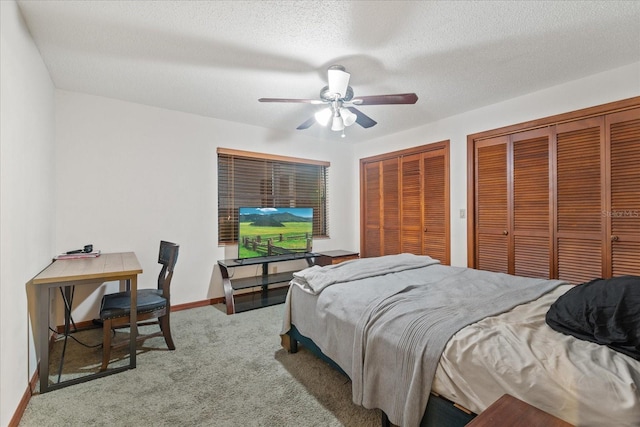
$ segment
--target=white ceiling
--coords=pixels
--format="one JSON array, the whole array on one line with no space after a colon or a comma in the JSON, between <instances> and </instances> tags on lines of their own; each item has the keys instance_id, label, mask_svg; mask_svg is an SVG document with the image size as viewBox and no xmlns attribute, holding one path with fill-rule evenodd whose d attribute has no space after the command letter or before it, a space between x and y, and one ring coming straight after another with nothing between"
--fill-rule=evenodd
<instances>
[{"instance_id":1,"label":"white ceiling","mask_svg":"<svg viewBox=\"0 0 640 427\"><path fill-rule=\"evenodd\" d=\"M365 141L610 69L640 61L640 1L256 1L18 1L21 11L57 88L108 97L271 129L287 138L280 130L293 130L320 107L307 104L269 104L256 102L260 97L317 98L326 81L326 68L333 64L343 65L351 74L351 84L356 96L414 92L420 97L416 105L364 106L358 108L379 123L368 130L355 125L346 129L348 142ZM318 138L339 138L339 133L317 125L299 132Z\"/></svg>"}]
</instances>

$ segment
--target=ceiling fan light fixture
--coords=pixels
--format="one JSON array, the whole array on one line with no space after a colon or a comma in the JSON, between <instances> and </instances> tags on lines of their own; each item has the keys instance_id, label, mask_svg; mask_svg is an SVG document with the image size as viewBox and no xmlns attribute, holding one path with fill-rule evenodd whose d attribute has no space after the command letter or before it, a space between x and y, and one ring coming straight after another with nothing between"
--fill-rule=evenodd
<instances>
[{"instance_id":1,"label":"ceiling fan light fixture","mask_svg":"<svg viewBox=\"0 0 640 427\"><path fill-rule=\"evenodd\" d=\"M415 104L419 97L414 93L408 93L362 96L355 98L353 90L349 85L350 75L342 65L331 65L328 70L328 84L320 90L319 99L271 98L258 98L259 102L303 103L317 105L323 104L327 106L310 117L295 129L300 130L307 129L316 122L323 126L328 127L331 120L331 130L341 132L344 138L344 129L356 123L366 129L378 124L355 106L405 104Z\"/></svg>"},{"instance_id":2,"label":"ceiling fan light fixture","mask_svg":"<svg viewBox=\"0 0 640 427\"><path fill-rule=\"evenodd\" d=\"M336 94L338 98L343 98L347 93L348 86L350 77L350 73L345 71L344 67L337 65L335 65L328 68L328 76L329 92L335 96Z\"/></svg>"},{"instance_id":3,"label":"ceiling fan light fixture","mask_svg":"<svg viewBox=\"0 0 640 427\"><path fill-rule=\"evenodd\" d=\"M343 121L342 119L339 115L335 115L333 118L331 130L334 131L340 131L344 130L345 126Z\"/></svg>"},{"instance_id":4,"label":"ceiling fan light fixture","mask_svg":"<svg viewBox=\"0 0 640 427\"><path fill-rule=\"evenodd\" d=\"M321 125L326 127L328 124L333 114L331 108L327 107L319 111L314 114L315 120Z\"/></svg>"},{"instance_id":5,"label":"ceiling fan light fixture","mask_svg":"<svg viewBox=\"0 0 640 427\"><path fill-rule=\"evenodd\" d=\"M344 126L349 126L353 125L356 121L358 116L346 108L340 108L340 114L343 119Z\"/></svg>"}]
</instances>

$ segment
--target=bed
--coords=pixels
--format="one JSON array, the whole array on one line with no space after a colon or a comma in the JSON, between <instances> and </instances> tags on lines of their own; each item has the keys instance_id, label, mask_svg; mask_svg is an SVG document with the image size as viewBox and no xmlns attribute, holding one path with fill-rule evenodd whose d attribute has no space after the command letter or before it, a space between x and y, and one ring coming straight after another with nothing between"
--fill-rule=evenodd
<instances>
[{"instance_id":1,"label":"bed","mask_svg":"<svg viewBox=\"0 0 640 427\"><path fill-rule=\"evenodd\" d=\"M547 325L545 318L551 306L574 287L560 281L529 278L443 265L430 257L401 254L352 261L325 267L314 266L295 274L286 299L282 333L290 338L292 348L298 340L327 359L351 379L354 402L367 408L380 408L392 424L411 427L428 424L439 417L430 412L438 396L476 414L507 393L577 426L640 426L640 360L606 346L556 331ZM471 418L462 416L457 422L463 425Z\"/></svg>"}]
</instances>

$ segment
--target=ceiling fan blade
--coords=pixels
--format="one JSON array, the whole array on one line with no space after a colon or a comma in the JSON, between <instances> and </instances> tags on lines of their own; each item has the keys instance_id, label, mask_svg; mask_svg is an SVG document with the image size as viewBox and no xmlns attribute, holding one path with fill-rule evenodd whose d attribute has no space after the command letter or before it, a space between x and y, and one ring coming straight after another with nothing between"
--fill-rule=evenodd
<instances>
[{"instance_id":1,"label":"ceiling fan blade","mask_svg":"<svg viewBox=\"0 0 640 427\"><path fill-rule=\"evenodd\" d=\"M375 95L373 96L360 96L353 99L349 102L355 105L372 105L395 104L415 104L418 99L417 95L414 93L405 93L403 94Z\"/></svg>"},{"instance_id":2,"label":"ceiling fan blade","mask_svg":"<svg viewBox=\"0 0 640 427\"><path fill-rule=\"evenodd\" d=\"M319 104L325 104L325 101L314 99L298 99L276 98L259 98L258 101L261 102L267 102L290 103L298 103Z\"/></svg>"},{"instance_id":3,"label":"ceiling fan blade","mask_svg":"<svg viewBox=\"0 0 640 427\"><path fill-rule=\"evenodd\" d=\"M346 72L343 66L335 65L328 68L328 80L329 92L332 94L339 94L339 97L342 98L346 95L349 82L350 78L350 73Z\"/></svg>"},{"instance_id":4,"label":"ceiling fan blade","mask_svg":"<svg viewBox=\"0 0 640 427\"><path fill-rule=\"evenodd\" d=\"M366 115L359 110L354 107L346 107L346 108L357 116L356 120L356 124L357 123L364 128L369 128L376 125L378 123L377 122Z\"/></svg>"},{"instance_id":5,"label":"ceiling fan blade","mask_svg":"<svg viewBox=\"0 0 640 427\"><path fill-rule=\"evenodd\" d=\"M316 121L314 116L311 117L297 127L296 129L298 130L302 130L307 129L315 123L315 121Z\"/></svg>"}]
</instances>

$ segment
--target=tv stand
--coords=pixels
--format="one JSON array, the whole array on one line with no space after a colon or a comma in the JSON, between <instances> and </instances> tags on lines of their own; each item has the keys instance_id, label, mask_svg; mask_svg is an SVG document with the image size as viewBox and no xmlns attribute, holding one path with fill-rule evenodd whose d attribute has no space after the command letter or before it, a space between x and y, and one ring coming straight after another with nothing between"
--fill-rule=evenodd
<instances>
[{"instance_id":1,"label":"tv stand","mask_svg":"<svg viewBox=\"0 0 640 427\"><path fill-rule=\"evenodd\" d=\"M284 286L270 288L271 285L286 283L293 278L293 271L269 273L269 264L274 263L299 260L306 260L308 266L314 265L316 253L298 253L255 258L217 260L222 276L227 314L232 314L253 309L281 303L285 300L288 287ZM239 278L233 278L233 269L237 268L262 265L262 275ZM234 295L235 291L253 288L261 287L260 293L251 293Z\"/></svg>"}]
</instances>

